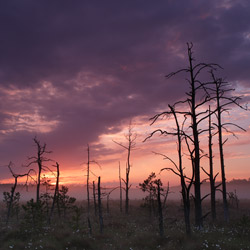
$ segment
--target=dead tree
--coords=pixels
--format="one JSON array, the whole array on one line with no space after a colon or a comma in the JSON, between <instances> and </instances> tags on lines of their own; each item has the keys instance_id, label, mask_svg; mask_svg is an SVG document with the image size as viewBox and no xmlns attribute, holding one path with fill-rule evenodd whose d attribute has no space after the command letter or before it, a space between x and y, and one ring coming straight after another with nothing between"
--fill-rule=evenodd
<instances>
[{"instance_id":1,"label":"dead tree","mask_svg":"<svg viewBox=\"0 0 250 250\"><path fill-rule=\"evenodd\" d=\"M101 179L100 175L98 178L98 207L99 217L100 233L104 232L103 231L103 220L102 211L101 196L101 187L100 185Z\"/></svg>"},{"instance_id":2,"label":"dead tree","mask_svg":"<svg viewBox=\"0 0 250 250\"><path fill-rule=\"evenodd\" d=\"M15 181L13 187L11 189L10 195L9 202L7 202L7 212L6 225L8 225L9 220L11 213L13 203L14 199L15 192L18 182L18 178L26 177L26 182L25 184L27 185L29 177L33 179L32 175L31 177L31 172L36 172L32 169L30 169L27 173L23 174L15 174L12 169L11 166L13 165L11 161L8 166L9 170L14 178Z\"/></svg>"},{"instance_id":3,"label":"dead tree","mask_svg":"<svg viewBox=\"0 0 250 250\"><path fill-rule=\"evenodd\" d=\"M95 183L95 181L93 181L93 199L94 203L95 217L97 214L97 209L96 196Z\"/></svg>"},{"instance_id":4,"label":"dead tree","mask_svg":"<svg viewBox=\"0 0 250 250\"><path fill-rule=\"evenodd\" d=\"M155 153L163 156L167 160L171 162L175 167L169 167L161 169L161 171L166 170L173 172L176 175L180 177L181 189L182 198L184 207L184 217L186 229L186 233L189 234L191 233L190 218L190 190L193 183L195 170L194 159L194 155L193 157L194 150L191 150L187 140L188 134L187 136L183 129L186 119L185 117L182 123L181 127L174 107L169 105L169 111L163 113L169 118L173 116L175 122L176 128L172 131L154 130L145 140L151 137L156 133L159 132L163 135L172 136L176 136L177 138L178 165L169 157L163 154ZM184 174L184 169L182 161L182 142L183 138L185 139L190 156L191 161L192 173L191 179ZM153 117L153 123L157 120L159 116Z\"/></svg>"},{"instance_id":5,"label":"dead tree","mask_svg":"<svg viewBox=\"0 0 250 250\"><path fill-rule=\"evenodd\" d=\"M49 219L49 223L50 225L52 215L53 215L55 204L57 203L58 214L60 218L59 198L59 177L60 175L59 164L57 161L55 166L57 171L56 179L56 183L54 193L53 200L50 212Z\"/></svg>"},{"instance_id":6,"label":"dead tree","mask_svg":"<svg viewBox=\"0 0 250 250\"><path fill-rule=\"evenodd\" d=\"M128 214L129 210L129 190L131 186L129 182L130 173L131 167L130 159L131 155L131 151L135 148L136 144L136 142L137 134L133 132L132 128L131 123L129 125L128 132L125 136L125 137L127 141L127 145L117 142L113 140L116 144L127 150L127 154L126 173L126 178L124 179L122 178L123 181L125 185L125 193L126 197L125 204L125 213Z\"/></svg>"},{"instance_id":7,"label":"dead tree","mask_svg":"<svg viewBox=\"0 0 250 250\"><path fill-rule=\"evenodd\" d=\"M90 203L89 186L90 166L90 154L89 145L87 145L87 214L88 226L90 236L92 233L92 229L90 219Z\"/></svg>"},{"instance_id":8,"label":"dead tree","mask_svg":"<svg viewBox=\"0 0 250 250\"><path fill-rule=\"evenodd\" d=\"M122 184L121 179L122 181L121 176L120 161L119 162L119 184L120 198L120 212L122 212Z\"/></svg>"},{"instance_id":9,"label":"dead tree","mask_svg":"<svg viewBox=\"0 0 250 250\"><path fill-rule=\"evenodd\" d=\"M90 218L90 194L89 187L90 173L94 174L93 171L90 170L90 164L93 163L97 164L101 169L101 167L96 161L92 160L90 160L90 148L88 143L87 146L87 213L88 227L90 236L92 234L92 230Z\"/></svg>"},{"instance_id":10,"label":"dead tree","mask_svg":"<svg viewBox=\"0 0 250 250\"><path fill-rule=\"evenodd\" d=\"M30 161L27 166L28 167L33 164L37 164L38 168L37 181L36 200L37 204L40 200L40 192L41 176L42 170L46 171L47 170L51 172L52 172L48 167L44 165L44 162L52 161L44 155L51 153L51 151L47 151L46 148L46 144L41 145L40 141L35 137L33 139L37 147L37 156L29 157L28 160Z\"/></svg>"},{"instance_id":11,"label":"dead tree","mask_svg":"<svg viewBox=\"0 0 250 250\"><path fill-rule=\"evenodd\" d=\"M212 129L211 109L209 104L209 123L208 134L209 132L208 138L208 142L209 156L208 154L209 162L209 172L208 172L202 167L203 170L207 175L209 179L210 185L210 194L211 198L210 199L211 207L211 211L212 219L215 220L216 220L216 191L221 184L215 185L216 179L219 173L218 173L214 175L213 164L213 145L212 140L213 136Z\"/></svg>"},{"instance_id":12,"label":"dead tree","mask_svg":"<svg viewBox=\"0 0 250 250\"><path fill-rule=\"evenodd\" d=\"M209 70L213 69L220 68L220 66L216 64L206 63L202 63L194 64L194 61L192 49L193 45L188 43L188 57L189 67L181 69L175 72L170 73L165 77L168 79L182 72L187 73L188 75L188 79L186 79L189 85L189 90L186 94L187 98L183 100L177 102L173 105L176 114L182 114L190 122L188 127L191 128L190 134L186 133L185 135L192 144L192 148L191 150L193 157L192 159L194 167L194 173L195 215L195 223L198 228L201 228L203 224L202 207L201 189L200 170L200 159L204 156L201 154L200 141L200 135L208 130L201 128L201 123L208 118L208 110L201 110L212 99L207 91L207 87L211 85L211 81L204 82L199 79L200 75L203 77L203 72ZM161 117L170 113L168 112L163 112L152 117L153 123ZM161 129L154 132L161 132ZM180 106L180 110L176 109Z\"/></svg>"},{"instance_id":13,"label":"dead tree","mask_svg":"<svg viewBox=\"0 0 250 250\"><path fill-rule=\"evenodd\" d=\"M233 105L247 111L247 107L240 106L239 101L243 98L240 96L232 96L231 93L234 89L230 87L230 84L221 78L216 78L213 71L211 71L212 79L213 77L214 88L209 90L215 95L214 97L216 104L216 113L217 123L212 124L217 127L218 139L220 158L222 186L223 205L224 209L224 217L225 221L229 222L229 214L227 196L226 186L225 167L223 147L227 140L227 139L223 141L223 130L236 136L232 131L227 128L228 126L232 126L244 131L246 131L245 129L234 123L230 122L222 123L222 116L224 112L228 112Z\"/></svg>"}]
</instances>

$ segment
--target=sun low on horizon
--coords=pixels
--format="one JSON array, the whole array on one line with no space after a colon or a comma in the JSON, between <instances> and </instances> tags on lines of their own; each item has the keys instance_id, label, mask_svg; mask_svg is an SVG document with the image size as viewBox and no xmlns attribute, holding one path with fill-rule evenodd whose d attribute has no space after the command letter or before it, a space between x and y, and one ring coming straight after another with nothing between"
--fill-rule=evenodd
<instances>
[{"instance_id":1,"label":"sun low on horizon","mask_svg":"<svg viewBox=\"0 0 250 250\"><path fill-rule=\"evenodd\" d=\"M148 138L154 130L176 131L174 118L166 116L152 124L151 118L169 109L168 105L172 105L178 101L186 99L189 89L186 71L166 79L167 74L188 67L187 41L191 42L195 63L212 63L220 65L216 74L229 83L232 89L228 96L241 96L240 105L245 108L250 99L250 73L249 69L250 47L250 16L246 11L250 4L245 1L213 1L209 3L191 0L178 2L170 1L161 1L155 4L149 2L142 4L138 1L97 3L84 1L73 3L66 2L59 6L45 2L39 4L29 1L24 3L16 2L0 3L1 20L0 27L2 31L0 65L0 184L13 183L14 179L8 168L9 161L13 163L13 171L17 174L24 174L29 167L37 171L37 164L29 164L37 152L34 137L50 152L45 156L51 160L44 163L48 168L41 173L55 185L55 162L60 164L60 185L86 184L86 170L88 159L87 149L89 145L90 161L90 181L96 181L100 175L104 187L115 187L119 181L119 165L122 178L125 178L128 154L126 148L128 141L128 130L130 125L136 140L130 156L131 167L130 182L134 188L142 182L154 171L165 185L175 186L180 184L180 176L164 169L175 168L174 162L178 162L177 141L176 136L157 133ZM249 179L250 143L250 111L231 104L221 119L230 126L223 131L224 152L227 182L233 179ZM202 153L201 165L205 170L209 168L208 149L208 134L205 132L199 136ZM214 126L213 146L214 154L214 169L220 182L220 165L218 139ZM192 163L187 152L187 146L183 146L183 163L187 176L191 176ZM199 127L207 130L207 119ZM201 179L207 179L206 173L201 170ZM205 72L201 79L206 79L210 72ZM188 105L183 105L183 112L189 109ZM26 178L22 178L19 183L24 183ZM212 121L216 123L215 113Z\"/></svg>"}]
</instances>

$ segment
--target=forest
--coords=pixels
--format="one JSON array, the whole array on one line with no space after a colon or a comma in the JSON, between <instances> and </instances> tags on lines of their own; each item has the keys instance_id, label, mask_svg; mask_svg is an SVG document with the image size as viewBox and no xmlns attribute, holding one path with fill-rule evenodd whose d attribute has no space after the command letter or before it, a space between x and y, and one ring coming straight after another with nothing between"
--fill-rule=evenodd
<instances>
[{"instance_id":1,"label":"forest","mask_svg":"<svg viewBox=\"0 0 250 250\"><path fill-rule=\"evenodd\" d=\"M12 161L7 166L13 179L13 184L10 190L3 193L3 201L1 205L1 220L0 249L145 249L250 249L250 200L239 200L236 192L228 192L227 185L224 150L227 145L228 135L236 136L236 131L246 132L245 128L223 117L236 108L249 113L248 107L241 104L242 97L234 94L234 88L224 79L217 75L222 66L215 63L196 62L193 53L193 43L187 43L187 50L188 66L166 75L166 80L181 76L187 86L187 91L184 98L174 103L168 103L165 110L156 114L148 120L151 125L171 124L171 127L167 126L150 131L143 143L149 143L152 138L158 136L162 138L170 137L176 140L176 158L167 153L153 152L157 156L169 163L161 172L167 172L179 177L181 201L170 200L171 187L161 179L152 166L152 172L148 174L148 178L138 183L138 187L146 196L140 200L130 200L131 184L130 180L133 157L133 151L136 147L137 137L130 122L123 143L114 139L114 143L127 153L125 176L122 176L119 163L119 185L109 189L103 189L101 176L97 176L98 182L92 181L89 175L93 174L92 165L101 165L91 158L91 145L86 146L87 159L86 166L86 180L85 187L87 196L86 200L77 200L69 195L69 187L60 184L60 163L50 159L51 152L48 148L46 143L42 143L37 136L33 138L33 142L36 147L36 153L28 158L29 163L22 167L27 171L23 174L19 174L13 171ZM26 202L21 201L20 193L16 190L22 179L28 187L30 182L34 183L36 191L35 197ZM209 183L209 193L202 196L203 183ZM214 172L215 157L219 158L220 172ZM53 180L42 177L45 172L53 173ZM119 199L111 199L114 191L119 191ZM204 159L210 163L207 168L203 163ZM214 152L215 146L219 153L216 157ZM218 192L223 198L218 200ZM207 178L202 178L203 173Z\"/></svg>"}]
</instances>

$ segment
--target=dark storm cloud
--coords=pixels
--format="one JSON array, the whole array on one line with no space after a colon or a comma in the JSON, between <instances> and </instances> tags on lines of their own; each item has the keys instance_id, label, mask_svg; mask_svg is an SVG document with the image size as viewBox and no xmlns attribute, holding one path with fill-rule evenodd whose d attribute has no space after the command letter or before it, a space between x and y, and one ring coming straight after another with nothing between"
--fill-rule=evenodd
<instances>
[{"instance_id":1,"label":"dark storm cloud","mask_svg":"<svg viewBox=\"0 0 250 250\"><path fill-rule=\"evenodd\" d=\"M1 126L1 149L0 154L2 163L16 156L15 151L23 152L35 134L42 136L48 144L61 153L68 153L75 157L78 152L76 148L89 142L97 141L99 135L109 132L108 128L112 126L121 126L121 121L140 115L152 116L157 108L162 107L163 103L170 103L184 95L185 84L174 79L166 81L163 75L186 65L186 41L194 42L195 58L207 62L216 62L225 68L221 75L228 76L228 80L241 81L249 88L250 71L248 67L250 58L250 1L183 1L109 1L50 1L46 0L40 1L23 0L25 1L1 1L0 6L0 56L1 112L0 116ZM33 128L30 124L35 114L39 117L33 121ZM45 127L38 126L42 121ZM19 145L23 140L25 146ZM46 126L50 128L44 132ZM13 143L14 139L19 143Z\"/></svg>"}]
</instances>

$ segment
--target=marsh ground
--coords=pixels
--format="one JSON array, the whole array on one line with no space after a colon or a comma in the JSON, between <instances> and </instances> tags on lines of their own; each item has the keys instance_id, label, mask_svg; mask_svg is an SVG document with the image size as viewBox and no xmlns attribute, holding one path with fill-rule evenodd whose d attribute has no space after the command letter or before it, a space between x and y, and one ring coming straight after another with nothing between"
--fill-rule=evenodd
<instances>
[{"instance_id":1,"label":"marsh ground","mask_svg":"<svg viewBox=\"0 0 250 250\"><path fill-rule=\"evenodd\" d=\"M230 222L227 224L223 222L223 217L222 204L218 200L218 221L214 224L210 219L210 214L205 218L203 230L198 230L193 226L191 236L186 236L181 206L181 202L177 202L169 201L165 212L164 226L165 236L161 238L158 232L158 223L157 216L150 216L148 208L142 206L143 201L139 200L131 201L130 211L129 216L119 212L119 201L110 201L110 214L106 212L104 199L103 202L103 207L104 229L101 235L99 227L98 215L91 214L92 235L90 235L87 224L86 207L85 203L78 203L76 207L67 211L65 217L58 218L55 214L50 226L46 222L45 215L34 223L21 208L18 220L13 216L7 228L5 221L6 215L6 210L3 203L1 206L1 219L0 250L13 249L44 249L53 250L68 249L72 250L85 249L104 249L117 250L182 249L250 249L250 200L241 200L238 209L234 206L230 206ZM204 204L204 215L209 209L209 203Z\"/></svg>"}]
</instances>

